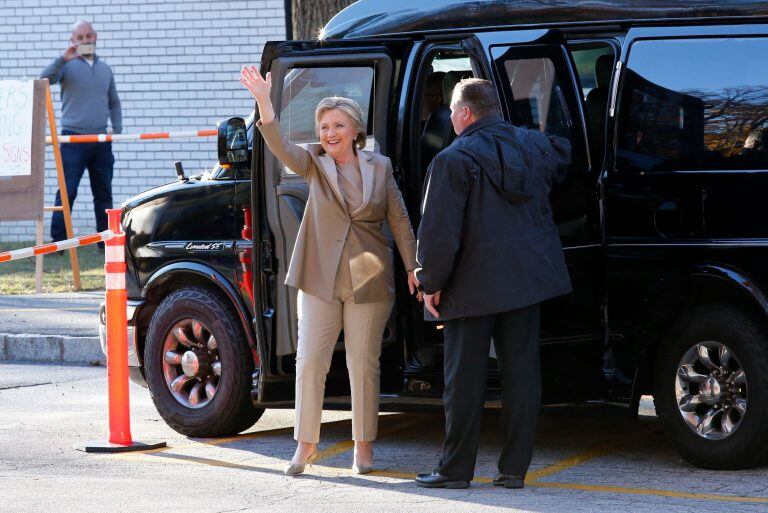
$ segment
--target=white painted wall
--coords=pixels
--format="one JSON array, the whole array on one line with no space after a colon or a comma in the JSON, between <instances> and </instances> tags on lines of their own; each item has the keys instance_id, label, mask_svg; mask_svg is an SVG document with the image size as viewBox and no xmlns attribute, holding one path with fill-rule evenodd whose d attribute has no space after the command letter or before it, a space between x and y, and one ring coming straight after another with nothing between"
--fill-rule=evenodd
<instances>
[{"instance_id":1,"label":"white painted wall","mask_svg":"<svg viewBox=\"0 0 768 513\"><path fill-rule=\"evenodd\" d=\"M49 62L66 50L72 24L79 19L91 20L98 34L97 54L113 69L123 111L123 133L158 132L214 128L217 120L234 115L247 115L254 104L237 80L242 63L259 63L265 41L285 39L284 0L251 0L229 1L203 0L123 0L118 3L108 0L0 0L0 79L34 79ZM136 193L176 179L173 161L181 160L188 176L210 167L215 160L215 137L157 142L114 142L113 149L116 159L113 186L115 206ZM73 210L74 231L77 236L96 231L87 171L81 183ZM33 241L35 236L34 222L3 222L0 218L0 241ZM46 157L46 205L53 205L57 184L52 150L48 147ZM54 85L52 91L59 121L59 85ZM46 241L49 237L50 214L46 214Z\"/></svg>"}]
</instances>

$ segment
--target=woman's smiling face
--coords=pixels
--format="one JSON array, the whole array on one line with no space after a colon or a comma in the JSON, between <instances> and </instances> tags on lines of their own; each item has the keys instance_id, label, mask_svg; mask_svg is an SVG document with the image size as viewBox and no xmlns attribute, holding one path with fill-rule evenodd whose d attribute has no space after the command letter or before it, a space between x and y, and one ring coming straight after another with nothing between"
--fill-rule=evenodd
<instances>
[{"instance_id":1,"label":"woman's smiling face","mask_svg":"<svg viewBox=\"0 0 768 513\"><path fill-rule=\"evenodd\" d=\"M357 132L354 127L354 123L350 117L339 109L329 109L322 114L318 126L318 133L321 145L327 154L336 160L347 160L354 155L354 145Z\"/></svg>"}]
</instances>

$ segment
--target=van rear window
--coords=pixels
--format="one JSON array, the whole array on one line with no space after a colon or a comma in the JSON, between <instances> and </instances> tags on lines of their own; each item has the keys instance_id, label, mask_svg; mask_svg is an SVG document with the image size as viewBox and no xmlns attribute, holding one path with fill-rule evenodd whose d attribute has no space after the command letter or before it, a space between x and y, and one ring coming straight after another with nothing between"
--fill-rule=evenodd
<instances>
[{"instance_id":1,"label":"van rear window","mask_svg":"<svg viewBox=\"0 0 768 513\"><path fill-rule=\"evenodd\" d=\"M635 42L631 47L619 107L619 124L617 134L617 169L640 172L698 170L745 170L768 169L768 38L708 38L710 39L649 40Z\"/></svg>"}]
</instances>

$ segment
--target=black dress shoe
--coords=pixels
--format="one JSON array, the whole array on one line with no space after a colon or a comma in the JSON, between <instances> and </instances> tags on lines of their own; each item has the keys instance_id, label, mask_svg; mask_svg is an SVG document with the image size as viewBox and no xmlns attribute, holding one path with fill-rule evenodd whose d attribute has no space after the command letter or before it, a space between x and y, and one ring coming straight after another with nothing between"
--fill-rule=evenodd
<instances>
[{"instance_id":1,"label":"black dress shoe","mask_svg":"<svg viewBox=\"0 0 768 513\"><path fill-rule=\"evenodd\" d=\"M520 489L524 488L524 479L519 477L510 475L502 474L498 474L493 480L493 486L502 486L506 488L515 489Z\"/></svg>"},{"instance_id":2,"label":"black dress shoe","mask_svg":"<svg viewBox=\"0 0 768 513\"><path fill-rule=\"evenodd\" d=\"M415 480L417 485L421 487L430 488L464 489L469 487L469 481L463 480L456 480L443 476L436 471L429 474L418 474Z\"/></svg>"}]
</instances>

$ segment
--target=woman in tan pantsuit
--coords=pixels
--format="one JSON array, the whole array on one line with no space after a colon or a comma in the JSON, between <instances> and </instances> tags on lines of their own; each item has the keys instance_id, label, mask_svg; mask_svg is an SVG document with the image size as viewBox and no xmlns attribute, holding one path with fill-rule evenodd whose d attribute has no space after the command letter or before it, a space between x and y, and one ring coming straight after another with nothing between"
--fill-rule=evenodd
<instances>
[{"instance_id":1,"label":"woman in tan pantsuit","mask_svg":"<svg viewBox=\"0 0 768 513\"><path fill-rule=\"evenodd\" d=\"M257 101L261 118L256 124L271 151L282 163L308 181L309 196L287 273L286 284L298 288L298 342L296 366L296 420L294 437L299 444L285 474L300 474L315 455L318 442L326 376L340 331L344 329L346 358L352 394L352 428L355 445L353 471L363 473L372 471L373 442L377 431L379 395L379 360L383 332L394 302L394 281L391 252L381 231L383 222L387 221L407 270L409 289L413 295L417 286L414 276L416 242L401 194L393 178L391 162L387 157L362 150L366 137L362 111L355 101L337 97L325 98L318 105L315 113L317 134L321 142L304 149L283 138L270 100L271 78L269 72L264 79L254 66L243 67L240 80Z\"/></svg>"}]
</instances>

